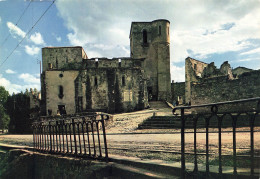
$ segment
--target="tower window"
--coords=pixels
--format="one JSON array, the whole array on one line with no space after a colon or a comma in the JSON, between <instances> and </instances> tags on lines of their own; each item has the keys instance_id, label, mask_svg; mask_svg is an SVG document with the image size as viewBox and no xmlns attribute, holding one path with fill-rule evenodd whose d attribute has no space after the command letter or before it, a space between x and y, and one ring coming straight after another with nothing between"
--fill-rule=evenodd
<instances>
[{"instance_id":1,"label":"tower window","mask_svg":"<svg viewBox=\"0 0 260 179\"><path fill-rule=\"evenodd\" d=\"M61 100L64 96L63 91L63 86L60 85L59 88L59 95L58 95Z\"/></svg>"},{"instance_id":2,"label":"tower window","mask_svg":"<svg viewBox=\"0 0 260 179\"><path fill-rule=\"evenodd\" d=\"M158 33L160 36L161 34L161 26L159 26Z\"/></svg>"},{"instance_id":3,"label":"tower window","mask_svg":"<svg viewBox=\"0 0 260 179\"><path fill-rule=\"evenodd\" d=\"M123 86L127 85L125 83L125 76L122 76L122 86Z\"/></svg>"},{"instance_id":4,"label":"tower window","mask_svg":"<svg viewBox=\"0 0 260 179\"><path fill-rule=\"evenodd\" d=\"M147 42L147 30L144 29L143 32L143 43L146 44Z\"/></svg>"},{"instance_id":5,"label":"tower window","mask_svg":"<svg viewBox=\"0 0 260 179\"><path fill-rule=\"evenodd\" d=\"M94 82L95 86L98 86L98 82L97 77L95 77Z\"/></svg>"},{"instance_id":6,"label":"tower window","mask_svg":"<svg viewBox=\"0 0 260 179\"><path fill-rule=\"evenodd\" d=\"M197 64L194 64L194 69L197 70Z\"/></svg>"},{"instance_id":7,"label":"tower window","mask_svg":"<svg viewBox=\"0 0 260 179\"><path fill-rule=\"evenodd\" d=\"M95 59L95 66L97 69L98 65L98 59Z\"/></svg>"},{"instance_id":8,"label":"tower window","mask_svg":"<svg viewBox=\"0 0 260 179\"><path fill-rule=\"evenodd\" d=\"M167 28L168 34L169 36L169 27Z\"/></svg>"},{"instance_id":9,"label":"tower window","mask_svg":"<svg viewBox=\"0 0 260 179\"><path fill-rule=\"evenodd\" d=\"M56 67L58 70L58 61L56 56Z\"/></svg>"},{"instance_id":10,"label":"tower window","mask_svg":"<svg viewBox=\"0 0 260 179\"><path fill-rule=\"evenodd\" d=\"M118 60L119 64L119 67L121 67L121 59Z\"/></svg>"}]
</instances>

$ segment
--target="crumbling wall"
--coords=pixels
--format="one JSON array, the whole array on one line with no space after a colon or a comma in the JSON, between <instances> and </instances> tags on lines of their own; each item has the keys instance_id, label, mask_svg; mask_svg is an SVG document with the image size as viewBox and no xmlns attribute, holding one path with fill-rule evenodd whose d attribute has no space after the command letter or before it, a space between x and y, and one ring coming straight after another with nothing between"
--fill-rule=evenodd
<instances>
[{"instance_id":1,"label":"crumbling wall","mask_svg":"<svg viewBox=\"0 0 260 179\"><path fill-rule=\"evenodd\" d=\"M170 102L176 101L174 102L179 101L179 104L183 104L185 100L185 82L178 82L176 83L172 83L173 98L171 99L174 100Z\"/></svg>"},{"instance_id":2,"label":"crumbling wall","mask_svg":"<svg viewBox=\"0 0 260 179\"><path fill-rule=\"evenodd\" d=\"M200 82L192 83L191 88L192 93L191 98L191 104L194 105L212 103L226 101L242 99L251 98L260 96L260 70L249 72L240 75L239 79L235 79L233 80L228 78L230 77L226 76L222 76L203 80Z\"/></svg>"},{"instance_id":3,"label":"crumbling wall","mask_svg":"<svg viewBox=\"0 0 260 179\"><path fill-rule=\"evenodd\" d=\"M87 106L86 110L96 110L103 111L111 113L115 113L131 111L139 109L142 109L148 105L147 93L145 80L143 71L138 68L88 68L87 73L88 77L85 78L86 82L86 92Z\"/></svg>"},{"instance_id":4,"label":"crumbling wall","mask_svg":"<svg viewBox=\"0 0 260 179\"><path fill-rule=\"evenodd\" d=\"M208 65L209 64L190 58L191 57L187 57L185 60L185 103L188 104L190 103L191 99L191 83L199 81L199 80L202 76L202 74L204 70Z\"/></svg>"},{"instance_id":5,"label":"crumbling wall","mask_svg":"<svg viewBox=\"0 0 260 179\"><path fill-rule=\"evenodd\" d=\"M76 68L80 67L82 60L83 59L87 58L87 56L82 47L44 47L46 48L42 48L42 67L43 71L55 69L55 70L68 69Z\"/></svg>"}]
</instances>

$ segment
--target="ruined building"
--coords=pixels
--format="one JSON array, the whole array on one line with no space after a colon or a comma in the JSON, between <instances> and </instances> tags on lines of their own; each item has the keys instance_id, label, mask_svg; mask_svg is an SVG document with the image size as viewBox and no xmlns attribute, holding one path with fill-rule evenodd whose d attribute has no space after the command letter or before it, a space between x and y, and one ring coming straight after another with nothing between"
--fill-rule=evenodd
<instances>
[{"instance_id":1,"label":"ruined building","mask_svg":"<svg viewBox=\"0 0 260 179\"><path fill-rule=\"evenodd\" d=\"M174 95L182 97L184 99L184 103L194 105L234 100L258 97L260 96L260 70L252 70L247 68L241 67L236 68L232 69L230 65L227 61L222 64L218 70L214 64L214 62L210 63L210 64L202 62L189 57L185 59L185 83L173 84L174 88ZM185 89L185 91L182 90Z\"/></svg>"},{"instance_id":2,"label":"ruined building","mask_svg":"<svg viewBox=\"0 0 260 179\"><path fill-rule=\"evenodd\" d=\"M148 106L148 100L159 100L163 101L171 99L170 68L170 34L169 30L170 22L167 20L157 20L150 22L133 22L130 31L130 46L131 52L130 57L106 59L108 58L93 58L89 59L82 47L46 47L42 49L42 55L43 71L41 75L42 108L43 114L52 115L59 113L73 114L88 111L102 111L110 113L124 112L143 109Z\"/></svg>"}]
</instances>

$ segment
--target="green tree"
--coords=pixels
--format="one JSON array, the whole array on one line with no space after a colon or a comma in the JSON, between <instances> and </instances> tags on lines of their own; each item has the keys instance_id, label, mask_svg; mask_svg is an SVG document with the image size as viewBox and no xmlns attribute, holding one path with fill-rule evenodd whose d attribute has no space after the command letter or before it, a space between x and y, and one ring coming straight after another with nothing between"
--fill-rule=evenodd
<instances>
[{"instance_id":1,"label":"green tree","mask_svg":"<svg viewBox=\"0 0 260 179\"><path fill-rule=\"evenodd\" d=\"M6 112L6 108L5 107L7 100L9 96L9 92L5 90L6 89L2 86L0 86L0 128L3 130L8 128L8 126L10 119Z\"/></svg>"}]
</instances>

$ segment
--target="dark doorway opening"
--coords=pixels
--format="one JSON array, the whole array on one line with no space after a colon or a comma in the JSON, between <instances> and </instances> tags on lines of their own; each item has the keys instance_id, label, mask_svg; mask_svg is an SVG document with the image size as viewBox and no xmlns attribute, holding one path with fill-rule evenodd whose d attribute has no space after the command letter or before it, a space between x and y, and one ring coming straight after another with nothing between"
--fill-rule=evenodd
<instances>
[{"instance_id":1,"label":"dark doorway opening","mask_svg":"<svg viewBox=\"0 0 260 179\"><path fill-rule=\"evenodd\" d=\"M58 109L61 115L63 115L68 114L66 112L65 105L58 105Z\"/></svg>"}]
</instances>

